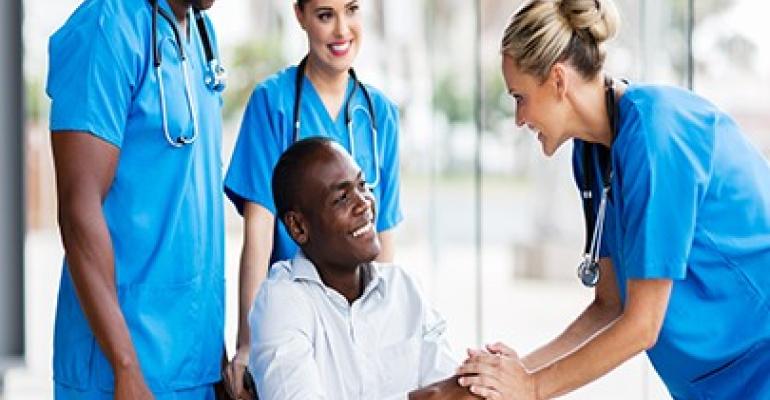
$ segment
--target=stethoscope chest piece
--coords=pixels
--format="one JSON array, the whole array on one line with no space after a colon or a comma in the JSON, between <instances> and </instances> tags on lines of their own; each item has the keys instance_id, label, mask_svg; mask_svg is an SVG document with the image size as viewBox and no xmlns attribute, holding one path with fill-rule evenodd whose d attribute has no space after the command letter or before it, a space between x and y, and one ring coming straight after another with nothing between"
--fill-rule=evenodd
<instances>
[{"instance_id":1,"label":"stethoscope chest piece","mask_svg":"<svg viewBox=\"0 0 770 400\"><path fill-rule=\"evenodd\" d=\"M216 92L222 92L226 88L227 80L227 71L217 59L212 59L214 60L209 61L208 70L207 70L204 78L204 82L209 89Z\"/></svg>"},{"instance_id":2,"label":"stethoscope chest piece","mask_svg":"<svg viewBox=\"0 0 770 400\"><path fill-rule=\"evenodd\" d=\"M592 260L587 255L580 263L578 267L577 273L579 278L584 286L589 287L595 287L599 281L600 277L600 270L599 266L597 262Z\"/></svg>"}]
</instances>

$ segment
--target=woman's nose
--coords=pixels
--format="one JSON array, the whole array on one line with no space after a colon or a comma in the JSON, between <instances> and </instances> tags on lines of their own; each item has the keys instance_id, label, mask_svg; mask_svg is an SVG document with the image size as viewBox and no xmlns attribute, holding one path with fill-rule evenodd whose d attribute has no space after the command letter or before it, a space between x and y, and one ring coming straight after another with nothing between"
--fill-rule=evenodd
<instances>
[{"instance_id":1,"label":"woman's nose","mask_svg":"<svg viewBox=\"0 0 770 400\"><path fill-rule=\"evenodd\" d=\"M335 32L334 32L337 37L347 37L350 31L349 22L348 22L346 17L344 15L337 19L337 22L335 28Z\"/></svg>"},{"instance_id":2,"label":"woman's nose","mask_svg":"<svg viewBox=\"0 0 770 400\"><path fill-rule=\"evenodd\" d=\"M525 118L524 120L523 114L519 108L518 106L514 111L515 121L515 123L517 127L521 127L525 125L526 123Z\"/></svg>"},{"instance_id":3,"label":"woman's nose","mask_svg":"<svg viewBox=\"0 0 770 400\"><path fill-rule=\"evenodd\" d=\"M528 122L524 121L524 117L521 116L521 113L518 113L517 111L515 121L516 119L516 126L520 128L525 124Z\"/></svg>"}]
</instances>

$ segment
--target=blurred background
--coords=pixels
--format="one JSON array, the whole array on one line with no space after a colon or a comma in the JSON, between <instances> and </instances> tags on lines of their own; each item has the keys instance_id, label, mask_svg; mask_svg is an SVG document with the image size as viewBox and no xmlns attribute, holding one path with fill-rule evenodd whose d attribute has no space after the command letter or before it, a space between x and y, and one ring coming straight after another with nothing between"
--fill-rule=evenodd
<instances>
[{"instance_id":1,"label":"blurred background","mask_svg":"<svg viewBox=\"0 0 770 400\"><path fill-rule=\"evenodd\" d=\"M501 339L523 354L546 342L568 325L590 301L593 293L580 285L575 273L583 242L583 223L579 200L571 175L569 144L548 160L543 156L535 136L514 126L511 99L507 96L500 70L499 40L508 17L521 1L505 0L360 0L365 19L363 47L355 67L362 80L378 87L399 105L401 116L402 201L406 219L398 228L397 261L418 275L431 300L448 319L451 338L459 359L466 348ZM48 128L49 100L45 94L48 38L82 1L2 0L1 75L7 85L0 101L0 188L0 399L50 399L53 316L63 253L56 225L55 187ZM770 155L770 31L767 20L769 6L762 0L617 0L623 20L620 36L611 43L606 68L612 75L629 79L690 87L730 113L766 155ZM218 32L222 57L230 72L224 107L224 159L228 161L246 102L255 84L280 68L298 62L306 51L306 38L295 20L290 0L218 0L210 13ZM657 399L669 397L646 358L642 355L590 385L565 397L571 399ZM235 336L236 282L242 223L229 202L227 206L228 348L232 351Z\"/></svg>"}]
</instances>

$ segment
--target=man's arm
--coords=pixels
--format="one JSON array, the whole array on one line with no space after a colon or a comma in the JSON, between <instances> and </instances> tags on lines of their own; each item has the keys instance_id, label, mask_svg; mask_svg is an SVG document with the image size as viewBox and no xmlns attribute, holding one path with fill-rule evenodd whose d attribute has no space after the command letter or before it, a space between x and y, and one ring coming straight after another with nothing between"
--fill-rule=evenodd
<instances>
[{"instance_id":1,"label":"man's arm","mask_svg":"<svg viewBox=\"0 0 770 400\"><path fill-rule=\"evenodd\" d=\"M114 257L111 239L102 210L102 203L113 181L119 155L119 149L87 132L67 131L52 134L52 146L56 173L59 225L71 276L79 301L97 341L113 368L115 376L115 399L150 399L152 395L145 383L124 317L118 303L115 282Z\"/></svg>"},{"instance_id":2,"label":"man's arm","mask_svg":"<svg viewBox=\"0 0 770 400\"><path fill-rule=\"evenodd\" d=\"M253 375L260 399L302 400L325 399L333 397L333 393L326 393L314 355L315 351L312 339L313 324L315 313L306 295L292 283L287 281L267 281L261 286L249 318L249 324L251 335L251 349L249 361L250 370Z\"/></svg>"},{"instance_id":3,"label":"man's arm","mask_svg":"<svg viewBox=\"0 0 770 400\"><path fill-rule=\"evenodd\" d=\"M420 294L424 308L422 326L422 340L419 375L420 389L410 392L408 396L408 400L462 400L479 399L466 388L459 385L457 381L458 377L453 372L459 365L452 354L451 348L446 336L447 326L446 321L440 313L431 307L424 295Z\"/></svg>"}]
</instances>

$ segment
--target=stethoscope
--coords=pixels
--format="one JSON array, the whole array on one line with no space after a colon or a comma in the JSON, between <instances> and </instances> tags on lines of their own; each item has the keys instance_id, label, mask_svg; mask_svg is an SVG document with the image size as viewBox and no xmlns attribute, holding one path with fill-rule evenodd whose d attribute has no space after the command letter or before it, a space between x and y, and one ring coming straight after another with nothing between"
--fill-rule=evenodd
<instances>
[{"instance_id":1,"label":"stethoscope","mask_svg":"<svg viewBox=\"0 0 770 400\"><path fill-rule=\"evenodd\" d=\"M353 132L353 117L357 111L365 112L370 121L372 145L372 157L374 161L375 177L372 183L367 182L367 186L371 191L379 185L380 177L380 164L377 140L378 135L374 107L369 92L358 78L354 70L351 67L348 71L350 78L354 81L354 86L351 93L348 97L345 104L345 121L350 147L349 152L355 159L355 144ZM293 134L293 142L299 141L300 123L300 111L303 82L307 61L307 56L302 59L298 66L295 81L295 92ZM351 100L359 88L362 92L367 104L366 108L360 105L356 105L351 110Z\"/></svg>"},{"instance_id":2,"label":"stethoscope","mask_svg":"<svg viewBox=\"0 0 770 400\"><path fill-rule=\"evenodd\" d=\"M606 147L585 142L583 148L582 162L585 177L583 187L580 187L586 228L586 239L583 258L580 263L577 271L579 279L587 287L594 287L600 279L600 268L598 262L605 221L607 203L611 188L612 166L611 151ZM616 134L617 125L616 116L616 99L614 85L611 78L605 76L605 101L613 141ZM594 152L598 155L602 173L602 181L603 185L598 212L594 215L593 198L593 188L595 176L594 163Z\"/></svg>"},{"instance_id":3,"label":"stethoscope","mask_svg":"<svg viewBox=\"0 0 770 400\"><path fill-rule=\"evenodd\" d=\"M192 143L197 139L199 130L197 118L196 107L192 93L188 70L188 60L184 50L183 42L175 18L164 9L159 7L158 0L149 0L152 7L152 27L153 61L155 75L158 83L162 122L162 128L167 142L172 146L178 148ZM162 54L157 38L158 27L157 22L158 15L164 18L172 28L180 56L188 110L192 121L192 136L181 134L177 138L172 138L168 130L168 121L167 106L162 73L161 74ZM211 91L222 92L226 86L227 74L225 69L214 55L202 12L193 8L194 17L205 54L208 68L204 76L204 83Z\"/></svg>"}]
</instances>

